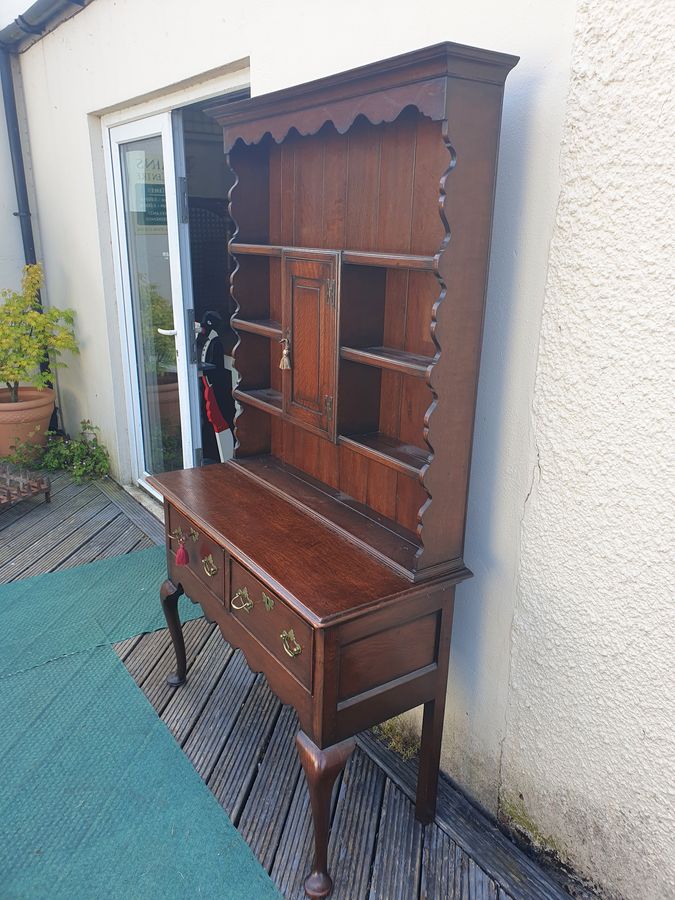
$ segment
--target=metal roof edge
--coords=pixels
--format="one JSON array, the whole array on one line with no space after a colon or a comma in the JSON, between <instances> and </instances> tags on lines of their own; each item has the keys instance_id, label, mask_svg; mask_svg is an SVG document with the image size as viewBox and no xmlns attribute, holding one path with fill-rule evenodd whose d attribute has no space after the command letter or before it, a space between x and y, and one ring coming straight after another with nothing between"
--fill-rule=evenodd
<instances>
[{"instance_id":1,"label":"metal roof edge","mask_svg":"<svg viewBox=\"0 0 675 900\"><path fill-rule=\"evenodd\" d=\"M37 0L12 22L0 30L0 47L8 52L16 53L24 51L50 33L63 22L71 18L94 0Z\"/></svg>"}]
</instances>

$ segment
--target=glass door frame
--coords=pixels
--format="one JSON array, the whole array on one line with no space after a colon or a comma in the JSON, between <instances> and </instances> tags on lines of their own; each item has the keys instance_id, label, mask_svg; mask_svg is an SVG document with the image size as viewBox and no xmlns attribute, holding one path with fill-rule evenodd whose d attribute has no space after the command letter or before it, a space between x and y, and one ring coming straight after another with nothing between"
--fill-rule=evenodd
<instances>
[{"instance_id":1,"label":"glass door frame","mask_svg":"<svg viewBox=\"0 0 675 900\"><path fill-rule=\"evenodd\" d=\"M194 356L194 314L192 298L184 152L181 114L168 111L108 128L108 162L111 181L111 204L113 253L118 291L125 389L129 419L129 436L133 479L157 497L157 493L147 482L148 473L145 466L142 423L140 371L135 339L133 303L124 203L121 145L146 138L159 136L162 142L171 292L176 345L183 466L187 468L197 465L200 451L198 382L196 360Z\"/></svg>"}]
</instances>

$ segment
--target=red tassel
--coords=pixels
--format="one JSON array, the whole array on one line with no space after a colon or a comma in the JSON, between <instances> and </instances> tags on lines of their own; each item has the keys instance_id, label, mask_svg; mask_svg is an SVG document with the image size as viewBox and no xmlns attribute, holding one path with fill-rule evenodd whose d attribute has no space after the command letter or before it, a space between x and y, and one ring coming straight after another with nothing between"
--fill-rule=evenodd
<instances>
[{"instance_id":1,"label":"red tassel","mask_svg":"<svg viewBox=\"0 0 675 900\"><path fill-rule=\"evenodd\" d=\"M186 566L189 562L189 557L187 551L183 542L181 542L177 550L176 555L176 565L181 566Z\"/></svg>"}]
</instances>

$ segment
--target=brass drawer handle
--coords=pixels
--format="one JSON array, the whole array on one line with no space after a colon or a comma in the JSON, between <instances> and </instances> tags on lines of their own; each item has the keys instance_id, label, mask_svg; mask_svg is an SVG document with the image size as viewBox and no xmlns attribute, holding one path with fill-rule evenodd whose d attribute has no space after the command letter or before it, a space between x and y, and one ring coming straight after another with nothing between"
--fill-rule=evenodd
<instances>
[{"instance_id":1,"label":"brass drawer handle","mask_svg":"<svg viewBox=\"0 0 675 900\"><path fill-rule=\"evenodd\" d=\"M210 554L202 559L202 563L205 574L209 577L213 577L218 573L218 568L214 562L212 554Z\"/></svg>"},{"instance_id":2,"label":"brass drawer handle","mask_svg":"<svg viewBox=\"0 0 675 900\"><path fill-rule=\"evenodd\" d=\"M293 658L299 655L302 651L302 647L295 637L293 628L292 629L282 631L280 636L284 650L289 657Z\"/></svg>"},{"instance_id":3,"label":"brass drawer handle","mask_svg":"<svg viewBox=\"0 0 675 900\"><path fill-rule=\"evenodd\" d=\"M171 539L176 540L183 542L186 540L187 536L183 531L180 526L170 532L169 535ZM192 527L190 527L189 536L192 541L196 543L199 539L199 533Z\"/></svg>"},{"instance_id":4,"label":"brass drawer handle","mask_svg":"<svg viewBox=\"0 0 675 900\"><path fill-rule=\"evenodd\" d=\"M230 603L231 609L239 611L244 611L248 613L253 609L254 603L251 599L247 587L239 588L231 599ZM238 604L234 602L238 599L242 601Z\"/></svg>"},{"instance_id":5,"label":"brass drawer handle","mask_svg":"<svg viewBox=\"0 0 675 900\"><path fill-rule=\"evenodd\" d=\"M170 538L176 540L183 542L185 541L188 535L185 534L180 526L172 530L169 534ZM190 527L189 536L192 541L196 543L199 539L199 533L192 527Z\"/></svg>"},{"instance_id":6,"label":"brass drawer handle","mask_svg":"<svg viewBox=\"0 0 675 900\"><path fill-rule=\"evenodd\" d=\"M262 595L262 601L264 606L267 611L271 611L274 606L274 599L265 592L263 590Z\"/></svg>"}]
</instances>

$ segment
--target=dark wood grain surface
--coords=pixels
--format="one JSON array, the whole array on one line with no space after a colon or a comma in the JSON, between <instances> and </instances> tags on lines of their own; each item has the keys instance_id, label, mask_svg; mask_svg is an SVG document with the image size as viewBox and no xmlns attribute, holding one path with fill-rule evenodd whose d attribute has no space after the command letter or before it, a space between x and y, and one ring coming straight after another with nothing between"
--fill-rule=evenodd
<instances>
[{"instance_id":1,"label":"dark wood grain surface","mask_svg":"<svg viewBox=\"0 0 675 900\"><path fill-rule=\"evenodd\" d=\"M347 612L380 602L410 589L410 583L328 528L317 527L315 520L272 492L259 485L231 465L221 464L198 470L183 470L152 477L151 483L205 532L266 579L310 621L323 624Z\"/></svg>"}]
</instances>

